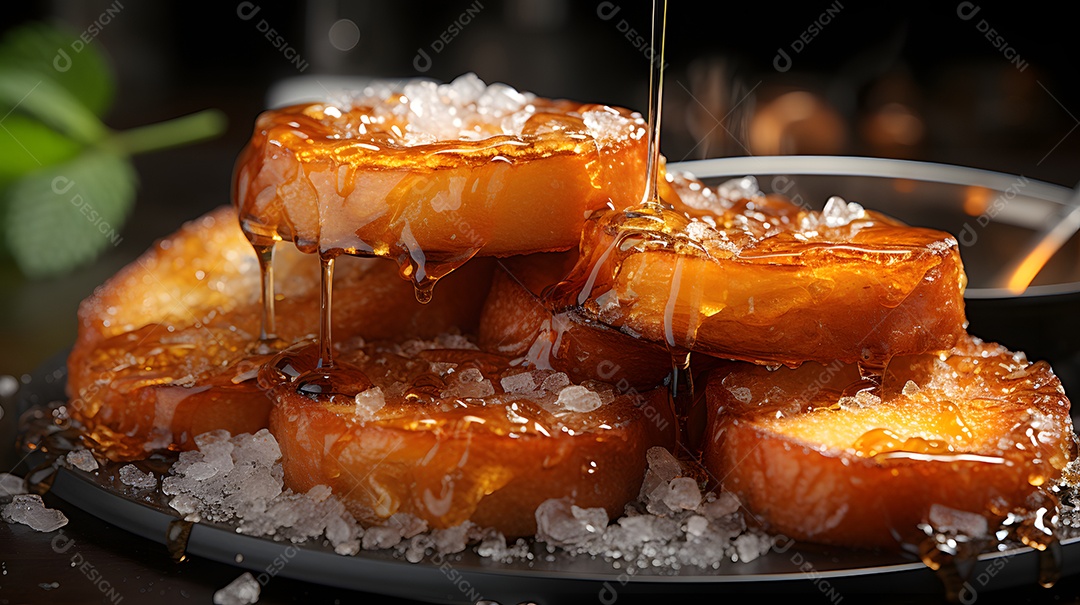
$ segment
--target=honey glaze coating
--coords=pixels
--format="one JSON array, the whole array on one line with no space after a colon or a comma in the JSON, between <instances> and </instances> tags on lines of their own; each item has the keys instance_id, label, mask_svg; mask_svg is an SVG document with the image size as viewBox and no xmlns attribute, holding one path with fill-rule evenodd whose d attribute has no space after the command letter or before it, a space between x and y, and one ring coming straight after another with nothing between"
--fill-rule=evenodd
<instances>
[{"instance_id":1,"label":"honey glaze coating","mask_svg":"<svg viewBox=\"0 0 1080 605\"><path fill-rule=\"evenodd\" d=\"M549 303L557 312L572 308L627 333L668 346L757 363L795 365L807 361L860 363L880 367L892 356L948 349L966 332L963 295L966 279L955 238L943 232L910 226L836 197L829 200L823 211L811 211L782 198L760 194L752 178L711 189L688 175L668 175L660 193L668 208L660 214L599 212L586 224L581 243L581 257L571 276L550 294Z\"/></svg>"},{"instance_id":2,"label":"honey glaze coating","mask_svg":"<svg viewBox=\"0 0 1080 605\"><path fill-rule=\"evenodd\" d=\"M772 370L736 361L717 369L707 386L709 436L702 458L710 473L741 498L753 515L771 529L796 539L849 546L895 548L903 544L918 544L926 537L922 526L930 527L943 512L982 519L983 533L991 532L1012 513L1027 525L1046 520L1032 518L1040 507L1053 508L1051 486L1062 480L1068 465L1076 456L1076 441L1069 413L1070 404L1056 376L1045 362L1030 363L1023 355L969 336L949 352L893 358L877 383L862 379L857 367L837 362ZM1052 532L1029 532L1026 537L1021 527L1021 538L1042 550L1053 538Z\"/></svg>"},{"instance_id":3,"label":"honey glaze coating","mask_svg":"<svg viewBox=\"0 0 1080 605\"><path fill-rule=\"evenodd\" d=\"M500 260L495 268L491 288L481 313L477 343L482 349L515 358L527 367L565 372L574 380L598 380L614 384L623 390L648 391L663 383L671 372L671 354L664 347L628 335L573 311L553 313L543 303L543 292L560 281L566 274L576 257L576 253L556 253L512 257Z\"/></svg>"},{"instance_id":4,"label":"honey glaze coating","mask_svg":"<svg viewBox=\"0 0 1080 605\"><path fill-rule=\"evenodd\" d=\"M339 102L300 105L265 111L257 120L253 136L235 166L233 198L245 232L256 246L283 240L295 242L303 251L387 257L397 261L402 275L424 289L474 255L506 255L569 249L576 245L585 215L608 204L620 207L636 202L643 186L645 154L644 122L638 114L606 106L545 99L498 84L486 85L471 73L445 85L416 80L398 90L377 86Z\"/></svg>"},{"instance_id":5,"label":"honey glaze coating","mask_svg":"<svg viewBox=\"0 0 1080 605\"><path fill-rule=\"evenodd\" d=\"M113 459L139 459L155 448L192 448L195 434L221 428L234 433L253 432L267 426L271 402L256 382L259 367L271 359L279 347L310 342L319 323L319 262L312 256L284 248L276 260L278 303L278 342L259 342L259 267L255 254L238 225L235 209L226 206L197 219L161 241L102 285L80 305L78 337L68 360L68 409L86 427L86 441ZM341 264L336 285L340 293L333 313L336 329L345 342L358 338L429 337L452 329L475 330L491 275L490 263L475 261L445 281L446 295L425 306L415 300L412 287L397 277L394 265L381 260L355 258Z\"/></svg>"},{"instance_id":6,"label":"honey glaze coating","mask_svg":"<svg viewBox=\"0 0 1080 605\"><path fill-rule=\"evenodd\" d=\"M507 357L479 351L469 339L454 335L423 341L372 342L340 353L343 359L364 372L372 386L353 397L310 398L298 393L290 381L318 360L312 355L295 357L299 362L283 367L265 366L259 381L274 385L268 393L275 401L269 427L281 446L285 484L300 492L320 484L329 485L361 523L378 524L396 513L411 513L440 529L470 521L515 537L535 534L535 509L548 498L571 497L579 507L604 507L613 517L621 514L624 504L636 496L645 471L646 450L654 446L674 447L674 428L665 388L643 393L623 394L610 385L594 381L575 384L562 372L515 368Z\"/></svg>"}]
</instances>

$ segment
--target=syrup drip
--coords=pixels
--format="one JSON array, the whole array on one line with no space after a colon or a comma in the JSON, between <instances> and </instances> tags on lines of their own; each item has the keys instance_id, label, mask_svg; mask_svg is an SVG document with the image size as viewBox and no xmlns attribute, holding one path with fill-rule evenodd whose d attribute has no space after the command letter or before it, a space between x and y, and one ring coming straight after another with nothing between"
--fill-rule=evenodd
<instances>
[{"instance_id":1,"label":"syrup drip","mask_svg":"<svg viewBox=\"0 0 1080 605\"><path fill-rule=\"evenodd\" d=\"M932 538L928 538L921 546L920 559L929 569L933 570L943 586L946 600L951 603L958 602L967 581L965 575L960 572L955 553L944 548Z\"/></svg>"},{"instance_id":2,"label":"syrup drip","mask_svg":"<svg viewBox=\"0 0 1080 605\"><path fill-rule=\"evenodd\" d=\"M652 8L652 48L659 48L659 59L651 62L648 116L646 178L640 204L624 211L601 212L591 218L582 237L579 261L566 279L545 293L545 302L555 313L575 308L584 316L604 322L608 311L598 300L617 293L613 290L616 275L625 269L625 260L644 250L670 251L676 255L675 266L662 311L663 341L673 357L686 355L686 350L693 347L703 318L701 304L704 294L700 280L685 270L689 265L684 258L707 254L700 244L686 236L686 228L692 221L682 209L676 210L662 200L659 193L661 180L660 129L662 105L667 2L654 1ZM670 383L674 400L680 388L688 390L687 402L694 399L693 384L685 361L676 363Z\"/></svg>"},{"instance_id":3,"label":"syrup drip","mask_svg":"<svg viewBox=\"0 0 1080 605\"><path fill-rule=\"evenodd\" d=\"M185 561L187 558L186 552L187 546L194 523L183 519L176 519L168 524L166 531L166 547L172 559L178 563Z\"/></svg>"},{"instance_id":4,"label":"syrup drip","mask_svg":"<svg viewBox=\"0 0 1080 605\"><path fill-rule=\"evenodd\" d=\"M435 283L482 251L492 255L519 254L565 248L576 242L582 216L610 203L625 208L637 202L637 167L645 162L640 116L627 110L539 98L493 85L476 101L461 101L461 81L433 91L414 84L413 94L370 92L344 106L316 103L267 111L257 119L255 133L238 160L232 198L242 227L260 260L263 296L262 351L280 350L285 343L275 341L273 293L273 242L290 240L303 252L321 255L324 282L318 345L317 375L297 378L300 385L315 384L304 393L347 393L348 385L368 382L339 376L330 329L333 256L344 255L387 258L397 263L401 277L412 282L417 301L429 303ZM537 214L560 217L551 234L532 234L534 216L516 209L520 198L533 195L550 206ZM451 104L446 118L434 115L430 93ZM484 84L470 74L462 82Z\"/></svg>"},{"instance_id":5,"label":"syrup drip","mask_svg":"<svg viewBox=\"0 0 1080 605\"><path fill-rule=\"evenodd\" d=\"M669 400L673 414L678 421L679 435L689 435L689 420L694 403L695 397L694 381L691 366L691 352L685 352L679 353L671 352L672 370L670 377L669 392Z\"/></svg>"},{"instance_id":6,"label":"syrup drip","mask_svg":"<svg viewBox=\"0 0 1080 605\"><path fill-rule=\"evenodd\" d=\"M256 244L253 240L252 245L255 250L259 263L260 273L262 308L262 314L260 328L260 340L265 343L276 339L275 295L274 286L273 262L275 246L273 242L264 245Z\"/></svg>"},{"instance_id":7,"label":"syrup drip","mask_svg":"<svg viewBox=\"0 0 1080 605\"><path fill-rule=\"evenodd\" d=\"M343 361L335 361L332 367L322 365L322 345L318 342L302 342L286 349L276 355L260 369L258 377L258 387L268 391L281 384L292 384L297 392L312 399L333 401L343 396L349 398L372 387L372 381L361 369Z\"/></svg>"},{"instance_id":8,"label":"syrup drip","mask_svg":"<svg viewBox=\"0 0 1080 605\"><path fill-rule=\"evenodd\" d=\"M1052 588L1060 578L1062 573L1063 557L1062 549L1059 539L1054 539L1043 550L1039 551L1039 584L1045 588Z\"/></svg>"},{"instance_id":9,"label":"syrup drip","mask_svg":"<svg viewBox=\"0 0 1080 605\"><path fill-rule=\"evenodd\" d=\"M320 252L321 273L320 306L320 320L318 340L319 346L319 358L316 368L326 370L333 369L332 316L332 304L333 280L335 255Z\"/></svg>"}]
</instances>

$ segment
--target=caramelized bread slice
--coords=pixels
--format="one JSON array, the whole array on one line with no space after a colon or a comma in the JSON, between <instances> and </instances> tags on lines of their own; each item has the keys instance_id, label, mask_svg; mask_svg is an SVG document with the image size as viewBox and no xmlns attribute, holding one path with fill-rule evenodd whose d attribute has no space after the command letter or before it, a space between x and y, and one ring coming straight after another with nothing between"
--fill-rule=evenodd
<instances>
[{"instance_id":1,"label":"caramelized bread slice","mask_svg":"<svg viewBox=\"0 0 1080 605\"><path fill-rule=\"evenodd\" d=\"M597 380L614 384L623 390L648 391L660 385L671 371L672 355L661 346L628 335L572 311L553 313L543 303L543 293L566 275L575 259L575 254L560 253L521 256L500 260L494 272L491 288L481 314L478 343L482 349L521 360L527 367L565 372L575 381Z\"/></svg>"},{"instance_id":2,"label":"caramelized bread slice","mask_svg":"<svg viewBox=\"0 0 1080 605\"><path fill-rule=\"evenodd\" d=\"M255 384L255 371L273 350L258 342L261 311L258 262L239 226L235 210L226 206L193 221L162 240L100 287L80 306L78 338L68 359L70 410L88 428L87 435L114 458L139 458L155 447L191 447L196 433L223 428L237 434L265 428L271 403ZM490 279L490 265L477 261L446 281L445 294L426 306L415 301L413 288L398 276L393 264L377 259L348 259L340 265L335 282L334 329L343 342L351 338L426 337L453 329L474 330ZM319 321L319 271L317 259L288 247L280 250L276 262L278 293L278 346L312 338Z\"/></svg>"},{"instance_id":3,"label":"caramelized bread slice","mask_svg":"<svg viewBox=\"0 0 1080 605\"><path fill-rule=\"evenodd\" d=\"M1067 463L1075 457L1075 439L1069 413L1070 405L1059 382L1045 362L1032 363L998 345L967 339L947 354L898 357L889 364L879 388L861 380L857 368L849 365L807 363L796 369L773 370L735 362L715 371L707 387L709 436L703 459L713 478L738 495L748 510L772 530L796 539L849 546L890 547L920 539L917 525L926 521L933 505L982 515L992 522L1030 503L1029 498L1059 479Z\"/></svg>"},{"instance_id":4,"label":"caramelized bread slice","mask_svg":"<svg viewBox=\"0 0 1080 605\"><path fill-rule=\"evenodd\" d=\"M487 85L470 73L442 86L427 81L409 83L399 90L375 87L342 102L301 105L266 111L256 120L255 132L236 165L233 196L246 232L255 240L285 239L305 249L379 255L397 260L404 274L426 286L473 255L506 255L570 249L577 244L586 215L611 203L621 207L639 201L644 187L644 119L626 110L541 98L499 84Z\"/></svg>"},{"instance_id":5,"label":"caramelized bread slice","mask_svg":"<svg viewBox=\"0 0 1080 605\"><path fill-rule=\"evenodd\" d=\"M287 361L268 364L259 378L275 401L269 427L281 446L285 484L300 493L320 484L329 485L363 523L380 523L395 513L410 513L441 529L469 520L512 536L534 535L536 508L547 499L568 497L581 507L602 507L615 517L637 493L646 469L646 451L653 446L674 447L674 431L666 389L622 394L610 385L591 381L574 385L565 373L512 367L508 358L479 351L464 337L442 337L433 341L377 342L341 354L341 359L362 369L373 385L353 398L338 396L316 400L298 393L293 379L316 363L313 355L283 353Z\"/></svg>"},{"instance_id":6,"label":"caramelized bread slice","mask_svg":"<svg viewBox=\"0 0 1080 605\"><path fill-rule=\"evenodd\" d=\"M905 226L885 216L833 197L822 212L810 211L785 200L744 191L727 198L691 179L671 177L666 200L675 205L660 218L606 212L589 221L582 239L582 256L570 279L558 289L552 301L558 311L572 309L631 334L666 345L754 363L796 365L804 361L882 364L891 356L949 349L964 332L965 320L963 296L966 280L956 240L944 232Z\"/></svg>"}]
</instances>

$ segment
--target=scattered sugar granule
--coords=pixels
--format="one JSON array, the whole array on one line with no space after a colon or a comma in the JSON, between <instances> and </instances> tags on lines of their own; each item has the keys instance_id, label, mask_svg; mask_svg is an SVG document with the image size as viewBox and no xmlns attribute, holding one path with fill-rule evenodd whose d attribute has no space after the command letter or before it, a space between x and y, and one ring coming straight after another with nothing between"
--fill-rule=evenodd
<instances>
[{"instance_id":1,"label":"scattered sugar granule","mask_svg":"<svg viewBox=\"0 0 1080 605\"><path fill-rule=\"evenodd\" d=\"M37 531L44 532L52 532L68 524L68 518L59 510L46 508L40 494L20 494L14 496L13 501L0 509L0 518L9 523L19 523L28 526Z\"/></svg>"},{"instance_id":2,"label":"scattered sugar granule","mask_svg":"<svg viewBox=\"0 0 1080 605\"><path fill-rule=\"evenodd\" d=\"M259 584L250 572L245 572L227 586L215 592L213 599L214 605L251 605L258 602L261 591Z\"/></svg>"}]
</instances>

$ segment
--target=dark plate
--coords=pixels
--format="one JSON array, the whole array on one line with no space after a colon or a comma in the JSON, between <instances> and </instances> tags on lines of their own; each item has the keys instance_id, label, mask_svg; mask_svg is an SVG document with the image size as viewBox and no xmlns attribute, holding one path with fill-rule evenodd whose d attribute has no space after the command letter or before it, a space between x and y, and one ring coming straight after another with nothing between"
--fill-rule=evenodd
<instances>
[{"instance_id":1,"label":"dark plate","mask_svg":"<svg viewBox=\"0 0 1080 605\"><path fill-rule=\"evenodd\" d=\"M542 546L535 546L533 562L498 563L469 552L411 563L386 552L363 551L355 556L341 556L319 543L294 544L238 534L230 526L200 523L191 526L185 554L249 569L258 578L261 574L278 575L331 586L437 603L455 603L493 600L505 605L524 602L563 603L577 599L608 604L625 595L719 595L735 593L790 593L812 595L838 602L847 594L917 594L943 596L943 581L918 559L900 554L833 548L783 541L765 556L748 563L723 562L716 571L696 568L639 570L631 576L604 560L560 555L549 557ZM138 492L117 484L108 471L90 473L62 468L56 474L50 493L109 523L169 547L178 543L169 539L170 527L177 530L179 517L152 493ZM1048 554L1024 548L985 554L974 561L965 582L959 584L961 601L970 602L979 594L1013 587L1036 586L1042 568L1049 564L1066 577L1080 572L1080 536L1062 540L1056 563ZM20 413L64 400L66 351L43 364L19 393Z\"/></svg>"}]
</instances>

